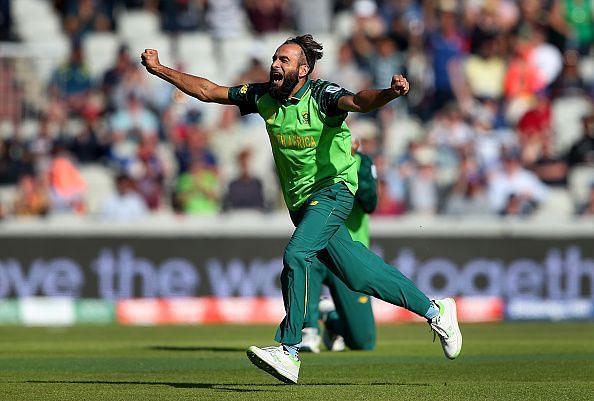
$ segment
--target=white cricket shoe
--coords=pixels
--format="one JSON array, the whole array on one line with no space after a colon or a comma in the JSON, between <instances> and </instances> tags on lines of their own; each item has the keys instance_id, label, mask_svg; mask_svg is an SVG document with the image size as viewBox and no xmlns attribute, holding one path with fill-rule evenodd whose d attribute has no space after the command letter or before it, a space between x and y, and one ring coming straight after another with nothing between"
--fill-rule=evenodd
<instances>
[{"instance_id":1,"label":"white cricket shoe","mask_svg":"<svg viewBox=\"0 0 594 401\"><path fill-rule=\"evenodd\" d=\"M282 381L289 384L297 384L299 372L301 362L299 358L292 356L289 352L285 351L282 345L277 347L269 347L261 348L254 346L250 346L246 353L251 362L257 367L261 369Z\"/></svg>"},{"instance_id":2,"label":"white cricket shoe","mask_svg":"<svg viewBox=\"0 0 594 401\"><path fill-rule=\"evenodd\" d=\"M346 347L344 339L341 335L335 333L326 328L323 337L323 341L325 345L329 351L338 352L344 351Z\"/></svg>"},{"instance_id":3,"label":"white cricket shoe","mask_svg":"<svg viewBox=\"0 0 594 401\"><path fill-rule=\"evenodd\" d=\"M434 333L438 335L445 355L448 359L454 359L460 354L462 346L462 337L458 323L455 299L449 298L439 300L434 300L435 304L439 307L439 315L429 321L430 326Z\"/></svg>"},{"instance_id":4,"label":"white cricket shoe","mask_svg":"<svg viewBox=\"0 0 594 401\"><path fill-rule=\"evenodd\" d=\"M322 321L324 322L325 328L323 336L323 341L326 347L330 351L339 352L344 351L346 347L344 339L341 335L337 334L332 331L328 329L327 322L329 313L330 313L336 310L335 304L332 299L326 296L322 296L318 306Z\"/></svg>"},{"instance_id":5,"label":"white cricket shoe","mask_svg":"<svg viewBox=\"0 0 594 401\"><path fill-rule=\"evenodd\" d=\"M300 352L309 352L318 353L320 352L321 336L320 336L317 328L309 327L305 327L307 328L302 329L302 340L300 344Z\"/></svg>"}]
</instances>

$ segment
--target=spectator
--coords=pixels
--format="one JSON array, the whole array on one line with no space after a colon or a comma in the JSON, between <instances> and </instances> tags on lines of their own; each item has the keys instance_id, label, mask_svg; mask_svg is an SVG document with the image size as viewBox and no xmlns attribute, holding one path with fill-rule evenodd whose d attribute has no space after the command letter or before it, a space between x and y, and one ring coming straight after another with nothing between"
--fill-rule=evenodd
<instances>
[{"instance_id":1,"label":"spectator","mask_svg":"<svg viewBox=\"0 0 594 401\"><path fill-rule=\"evenodd\" d=\"M116 177L116 191L107 197L102 207L101 216L103 220L117 222L130 222L139 220L147 215L148 210L141 196L136 192L133 180L127 174L121 174Z\"/></svg>"},{"instance_id":2,"label":"spectator","mask_svg":"<svg viewBox=\"0 0 594 401\"><path fill-rule=\"evenodd\" d=\"M568 166L566 159L555 154L553 144L552 138L548 137L541 145L535 158L527 165L536 175L540 180L548 186L555 187L565 187L567 183Z\"/></svg>"},{"instance_id":3,"label":"spectator","mask_svg":"<svg viewBox=\"0 0 594 401\"><path fill-rule=\"evenodd\" d=\"M198 157L192 160L188 171L180 175L176 184L176 188L174 196L177 210L189 214L213 214L219 211L220 207L219 202L219 179L217 174L213 169L208 167L208 162Z\"/></svg>"},{"instance_id":4,"label":"spectator","mask_svg":"<svg viewBox=\"0 0 594 401\"><path fill-rule=\"evenodd\" d=\"M246 70L241 73L237 81L237 84L248 82L266 82L269 78L269 72L264 66L261 61L255 53L258 51L254 51L250 57L250 61Z\"/></svg>"},{"instance_id":5,"label":"spectator","mask_svg":"<svg viewBox=\"0 0 594 401\"><path fill-rule=\"evenodd\" d=\"M543 146L545 142L549 140L552 136L551 123L551 108L550 104L546 98L541 96L536 99L536 105L523 114L517 124L517 130L519 146L522 150L522 160L524 164L530 164Z\"/></svg>"},{"instance_id":6,"label":"spectator","mask_svg":"<svg viewBox=\"0 0 594 401\"><path fill-rule=\"evenodd\" d=\"M92 81L90 73L84 61L81 42L73 42L68 60L64 63L54 72L52 77L50 91L54 93L57 97L65 100L69 110L76 114L80 114L84 107L88 99L89 92L92 88Z\"/></svg>"},{"instance_id":7,"label":"spectator","mask_svg":"<svg viewBox=\"0 0 594 401\"><path fill-rule=\"evenodd\" d=\"M97 31L108 31L113 29L113 22L111 18L109 9L110 1L82 0L71 0L66 3L65 11L64 28L70 38L76 39L80 39L90 32Z\"/></svg>"},{"instance_id":8,"label":"spectator","mask_svg":"<svg viewBox=\"0 0 594 401\"><path fill-rule=\"evenodd\" d=\"M410 36L420 34L425 28L425 24L423 20L422 10L422 6L419 2L410 0L385 1L380 7L380 12L389 28L389 35L397 45L397 47L403 51L408 50Z\"/></svg>"},{"instance_id":9,"label":"spectator","mask_svg":"<svg viewBox=\"0 0 594 401\"><path fill-rule=\"evenodd\" d=\"M128 45L121 45L118 50L115 65L108 69L103 76L102 87L103 93L107 100L107 111L115 111L117 102L114 95L115 89L118 88L125 79L130 70L134 68L130 57Z\"/></svg>"},{"instance_id":10,"label":"spectator","mask_svg":"<svg viewBox=\"0 0 594 401\"><path fill-rule=\"evenodd\" d=\"M531 60L539 72L539 75L542 79L545 86L549 86L558 76L562 69L563 65L563 58L559 49L546 41L546 36L545 27L538 26L533 30L532 37L532 42L533 50L531 54Z\"/></svg>"},{"instance_id":11,"label":"spectator","mask_svg":"<svg viewBox=\"0 0 594 401\"><path fill-rule=\"evenodd\" d=\"M497 42L500 40L504 25L501 10L502 1L484 1L476 11L465 9L466 14L465 18L470 20L471 29L469 37L470 39L470 49L473 54L479 54L482 52L485 44L491 42L493 47L497 47Z\"/></svg>"},{"instance_id":12,"label":"spectator","mask_svg":"<svg viewBox=\"0 0 594 401\"><path fill-rule=\"evenodd\" d=\"M562 13L565 17L565 21L568 27L568 33L569 47L578 50L583 55L588 54L591 46L594 42L594 10L591 0L566 0L561 2L564 5Z\"/></svg>"},{"instance_id":13,"label":"spectator","mask_svg":"<svg viewBox=\"0 0 594 401\"><path fill-rule=\"evenodd\" d=\"M171 1L160 1L159 6L161 10L160 16L162 29L168 32L176 33L180 32L195 31L201 28L204 23L204 15L205 1L201 0L173 0Z\"/></svg>"},{"instance_id":14,"label":"spectator","mask_svg":"<svg viewBox=\"0 0 594 401\"><path fill-rule=\"evenodd\" d=\"M110 124L114 137L118 140L129 140L139 142L145 138L156 137L158 132L158 121L154 114L147 109L138 95L131 93L128 97L128 101L126 107L117 111L110 119Z\"/></svg>"},{"instance_id":15,"label":"spectator","mask_svg":"<svg viewBox=\"0 0 594 401\"><path fill-rule=\"evenodd\" d=\"M207 168L215 168L217 163L216 157L209 148L208 142L209 140L207 132L199 126L195 124L188 126L187 134L175 150L175 155L177 162L180 175L188 171L193 160L201 160Z\"/></svg>"},{"instance_id":16,"label":"spectator","mask_svg":"<svg viewBox=\"0 0 594 401\"><path fill-rule=\"evenodd\" d=\"M96 126L99 125L91 119L86 119L84 123L85 125L79 134L75 136L72 140L68 142L68 149L71 154L75 156L78 162L82 164L86 164L96 162L100 162L107 156L108 148L108 144L106 139L101 137Z\"/></svg>"},{"instance_id":17,"label":"spectator","mask_svg":"<svg viewBox=\"0 0 594 401\"><path fill-rule=\"evenodd\" d=\"M430 41L430 50L433 62L434 84L434 89L433 110L435 111L440 109L449 102L454 100L454 89L452 85L452 76L455 71L459 70L459 64L467 48L467 44L466 39L459 29L458 21L458 17L454 9L448 6L446 7L447 2L444 2L439 12L439 28L431 34Z\"/></svg>"},{"instance_id":18,"label":"spectator","mask_svg":"<svg viewBox=\"0 0 594 401\"><path fill-rule=\"evenodd\" d=\"M60 132L56 135L54 131L55 125L53 125L47 116L41 116L41 119L39 123L39 128L36 136L29 142L28 147L35 161L37 171L46 171L50 162L52 150L59 140Z\"/></svg>"},{"instance_id":19,"label":"spectator","mask_svg":"<svg viewBox=\"0 0 594 401\"><path fill-rule=\"evenodd\" d=\"M489 202L494 211L503 215L520 215L531 214L547 197L547 188L538 178L535 174L522 167L520 160L520 154L515 150L507 152L504 156L503 161L503 168L501 172L494 173L489 182L488 189Z\"/></svg>"},{"instance_id":20,"label":"spectator","mask_svg":"<svg viewBox=\"0 0 594 401\"><path fill-rule=\"evenodd\" d=\"M436 213L438 205L438 195L436 177L434 164L437 156L435 149L425 146L416 149L413 155L416 167L409 180L408 185L410 196L410 202L411 210L423 214L431 215Z\"/></svg>"},{"instance_id":21,"label":"spectator","mask_svg":"<svg viewBox=\"0 0 594 401\"><path fill-rule=\"evenodd\" d=\"M0 139L0 184L15 184L21 175L27 174L34 175L34 159L29 149L21 138L21 136L17 134L12 136L12 138L4 140Z\"/></svg>"},{"instance_id":22,"label":"spectator","mask_svg":"<svg viewBox=\"0 0 594 401\"><path fill-rule=\"evenodd\" d=\"M357 62L364 68L369 69L368 61L375 49L373 41L386 33L386 27L382 19L377 12L377 4L371 0L358 0L353 3L353 9L355 17L355 25L352 34L351 41Z\"/></svg>"},{"instance_id":23,"label":"spectator","mask_svg":"<svg viewBox=\"0 0 594 401\"><path fill-rule=\"evenodd\" d=\"M584 216L589 216L594 217L594 182L592 182L591 186L590 184L590 189L587 201L580 207L578 209L578 214Z\"/></svg>"},{"instance_id":24,"label":"spectator","mask_svg":"<svg viewBox=\"0 0 594 401\"><path fill-rule=\"evenodd\" d=\"M370 69L374 87L383 87L389 85L394 74L404 74L404 61L400 52L399 52L395 42L389 36L384 36L376 39L375 50L369 60Z\"/></svg>"},{"instance_id":25,"label":"spectator","mask_svg":"<svg viewBox=\"0 0 594 401\"><path fill-rule=\"evenodd\" d=\"M240 170L239 176L230 183L223 202L223 210L244 209L249 209L264 210L265 207L263 191L263 186L261 180L251 175L249 165L251 157L251 152L248 148L240 152L237 158Z\"/></svg>"},{"instance_id":26,"label":"spectator","mask_svg":"<svg viewBox=\"0 0 594 401\"><path fill-rule=\"evenodd\" d=\"M540 72L532 59L532 53L534 49L531 39L530 33L522 33L513 39L513 54L506 73L504 83L504 88L505 94L509 101L530 98L545 87L545 82Z\"/></svg>"},{"instance_id":27,"label":"spectator","mask_svg":"<svg viewBox=\"0 0 594 401\"><path fill-rule=\"evenodd\" d=\"M446 202L444 213L449 216L464 217L468 216L472 217L493 215L493 211L489 208L488 199L486 193L486 183L484 177L479 169L479 165L475 159L471 157L465 157L460 164L460 175L453 189Z\"/></svg>"},{"instance_id":28,"label":"spectator","mask_svg":"<svg viewBox=\"0 0 594 401\"><path fill-rule=\"evenodd\" d=\"M150 210L156 210L160 208L162 201L164 177L164 168L161 160L157 153L156 147L157 143L154 139L145 139L140 145L137 152L138 171L137 186L137 190Z\"/></svg>"},{"instance_id":29,"label":"spectator","mask_svg":"<svg viewBox=\"0 0 594 401\"><path fill-rule=\"evenodd\" d=\"M241 0L207 0L207 6L206 19L210 28L210 32L215 40L228 39L236 38L248 31L245 23L245 13L241 6Z\"/></svg>"},{"instance_id":30,"label":"spectator","mask_svg":"<svg viewBox=\"0 0 594 401\"><path fill-rule=\"evenodd\" d=\"M571 146L568 156L568 163L570 168L577 166L587 166L594 167L594 113L592 113L587 116L583 117L582 121L583 131L583 136Z\"/></svg>"},{"instance_id":31,"label":"spectator","mask_svg":"<svg viewBox=\"0 0 594 401\"><path fill-rule=\"evenodd\" d=\"M48 174L50 193L51 206L52 212L72 212L78 214L82 214L86 212L86 206L84 200L84 196L86 189L86 184L82 176L66 152L64 146L57 144L53 150L53 159L50 165Z\"/></svg>"},{"instance_id":32,"label":"spectator","mask_svg":"<svg viewBox=\"0 0 594 401\"><path fill-rule=\"evenodd\" d=\"M332 0L307 0L293 1L289 0L291 7L291 15L294 19L294 30L298 32L323 33L329 32L332 26L332 3L336 2Z\"/></svg>"},{"instance_id":33,"label":"spectator","mask_svg":"<svg viewBox=\"0 0 594 401\"><path fill-rule=\"evenodd\" d=\"M12 21L11 4L11 0L0 0L0 41L7 41L15 39L12 32Z\"/></svg>"},{"instance_id":34,"label":"spectator","mask_svg":"<svg viewBox=\"0 0 594 401\"><path fill-rule=\"evenodd\" d=\"M272 32L277 32L287 28L289 16L288 4L286 0L245 0L244 5L253 30L258 34L262 34Z\"/></svg>"},{"instance_id":35,"label":"spectator","mask_svg":"<svg viewBox=\"0 0 594 401\"><path fill-rule=\"evenodd\" d=\"M406 210L405 204L394 197L391 194L386 181L384 178L378 178L378 203L377 207L372 216L372 217L387 216L395 216L404 214Z\"/></svg>"},{"instance_id":36,"label":"spectator","mask_svg":"<svg viewBox=\"0 0 594 401\"><path fill-rule=\"evenodd\" d=\"M554 99L560 97L578 97L587 95L588 91L587 85L582 78L578 70L579 56L577 52L569 50L565 52L563 59L564 61L563 67L561 72L555 81L551 84L551 98Z\"/></svg>"},{"instance_id":37,"label":"spectator","mask_svg":"<svg viewBox=\"0 0 594 401\"><path fill-rule=\"evenodd\" d=\"M332 78L332 81L341 86L350 88L354 91L358 91L370 86L370 77L361 69L357 65L354 58L354 54L352 46L349 42L343 42L340 46L338 56L338 61L335 69L327 76Z\"/></svg>"},{"instance_id":38,"label":"spectator","mask_svg":"<svg viewBox=\"0 0 594 401\"><path fill-rule=\"evenodd\" d=\"M430 143L435 146L453 149L461 149L467 146L473 138L473 133L471 128L465 121L461 111L456 105L450 104L440 111L436 116L434 120L434 125L428 133L428 138Z\"/></svg>"},{"instance_id":39,"label":"spectator","mask_svg":"<svg viewBox=\"0 0 594 401\"><path fill-rule=\"evenodd\" d=\"M484 37L478 45L477 54L472 54L464 61L464 76L470 93L474 98L483 99L501 99L503 92L503 85L506 69L505 61L497 52L496 45L496 37Z\"/></svg>"},{"instance_id":40,"label":"spectator","mask_svg":"<svg viewBox=\"0 0 594 401\"><path fill-rule=\"evenodd\" d=\"M128 69L122 70L123 74L119 83L112 88L109 104L115 106L115 111L129 107L130 96L135 96L145 106L149 105L160 106L162 101L161 97L166 97L170 102L171 98L171 94L174 90L170 87L158 86L153 89L149 85L145 75L143 75L138 65L132 62Z\"/></svg>"},{"instance_id":41,"label":"spectator","mask_svg":"<svg viewBox=\"0 0 594 401\"><path fill-rule=\"evenodd\" d=\"M45 216L49 210L49 198L47 189L43 184L42 180L37 180L34 176L26 174L20 177L18 184L16 196L13 203L12 213L16 216Z\"/></svg>"}]
</instances>

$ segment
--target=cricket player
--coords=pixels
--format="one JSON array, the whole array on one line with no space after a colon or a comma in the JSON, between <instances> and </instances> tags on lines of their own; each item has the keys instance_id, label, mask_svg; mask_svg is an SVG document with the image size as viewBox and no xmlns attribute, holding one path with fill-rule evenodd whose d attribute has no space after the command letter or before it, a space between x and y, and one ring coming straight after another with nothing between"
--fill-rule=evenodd
<instances>
[{"instance_id":1,"label":"cricket player","mask_svg":"<svg viewBox=\"0 0 594 401\"><path fill-rule=\"evenodd\" d=\"M276 50L272 58L269 83L247 83L230 88L218 85L204 78L184 73L160 64L157 50L147 48L141 55L142 63L150 73L174 85L185 93L202 101L238 106L242 114L257 113L264 119L271 145L284 199L296 228L284 251L281 284L286 315L278 328L275 339L281 345L263 348L250 346L246 353L253 364L285 383L297 383L300 368L299 347L309 294L308 283L312 262L316 259L325 265L351 289L407 309L426 318L432 329L439 337L445 356L453 360L461 352L462 338L458 325L455 300L449 298L432 301L395 267L389 265L359 242L353 241L345 224L352 208L358 184L356 162L351 152L351 135L345 120L348 112L368 112L382 107L389 102L408 93L410 85L404 76L393 75L390 88L363 90L355 94L333 83L309 78L317 60L322 57L322 46L308 34L288 39Z\"/></svg>"},{"instance_id":2,"label":"cricket player","mask_svg":"<svg viewBox=\"0 0 594 401\"><path fill-rule=\"evenodd\" d=\"M376 339L375 322L370 297L366 295L352 291L332 272L315 258L310 269L309 284L310 295L307 313L302 334L301 351L319 353L321 340L319 322L321 316L324 323L324 330L323 341L327 349L331 351L341 351L345 349L345 345L354 350L370 350L374 348ZM359 241L369 249L369 214L373 212L377 206L377 179L375 167L370 157L358 151L360 143L356 137L352 135L351 150L356 162L358 174L358 185L352 210L345 223L353 240ZM321 293L322 283L328 287L332 296L332 300L324 298L320 301L317 296Z\"/></svg>"}]
</instances>

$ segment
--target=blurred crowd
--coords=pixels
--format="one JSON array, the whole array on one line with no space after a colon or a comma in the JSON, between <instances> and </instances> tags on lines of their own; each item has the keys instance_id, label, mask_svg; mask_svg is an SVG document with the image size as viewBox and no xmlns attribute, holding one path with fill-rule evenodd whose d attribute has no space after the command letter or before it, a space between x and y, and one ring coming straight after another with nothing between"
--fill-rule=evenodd
<instances>
[{"instance_id":1,"label":"blurred crowd","mask_svg":"<svg viewBox=\"0 0 594 401\"><path fill-rule=\"evenodd\" d=\"M331 32L338 43L336 68L319 76L353 90L387 87L393 74L405 74L411 83L411 94L374 113L348 117L352 132L362 142L361 150L374 158L377 167L380 198L376 216L415 214L479 218L489 216L531 216L551 203L569 206L568 215L594 215L594 8L591 0L452 0L430 1L398 0L210 0L53 0L53 5L72 44L70 55L43 85L48 100L42 108L25 98L15 76L15 63L0 57L0 121L25 116L38 122L35 135L24 138L17 130L0 138L0 187L14 187L10 199L0 198L0 216L43 216L60 213L97 214L108 220L128 221L161 211L183 214L213 214L236 209L275 210L283 207L272 169L272 159L257 155L267 151L262 124L230 107L217 108L215 124L206 122L207 109L167 85L160 85L145 72L124 42L119 49L115 64L99 77L90 74L82 49L88 32L117 30L119 10L145 9L159 16L162 31L175 35L186 32L206 32L225 41L244 31L257 36L273 32ZM89 193L94 192L84 173L92 165L109 170L114 184L95 210L89 207ZM268 67L255 57L247 69L234 79L235 84L268 80ZM3 19L2 38L17 41L8 17ZM10 10L10 1L2 0L0 9Z\"/></svg>"}]
</instances>

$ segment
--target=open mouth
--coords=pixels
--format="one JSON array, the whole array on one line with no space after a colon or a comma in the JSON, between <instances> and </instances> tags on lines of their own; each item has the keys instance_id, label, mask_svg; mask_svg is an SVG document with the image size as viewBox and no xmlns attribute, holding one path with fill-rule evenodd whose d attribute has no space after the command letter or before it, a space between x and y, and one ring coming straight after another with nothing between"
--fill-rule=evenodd
<instances>
[{"instance_id":1,"label":"open mouth","mask_svg":"<svg viewBox=\"0 0 594 401\"><path fill-rule=\"evenodd\" d=\"M283 80L283 74L279 72L275 71L272 71L270 74L271 82L278 85L279 84L281 84Z\"/></svg>"}]
</instances>

